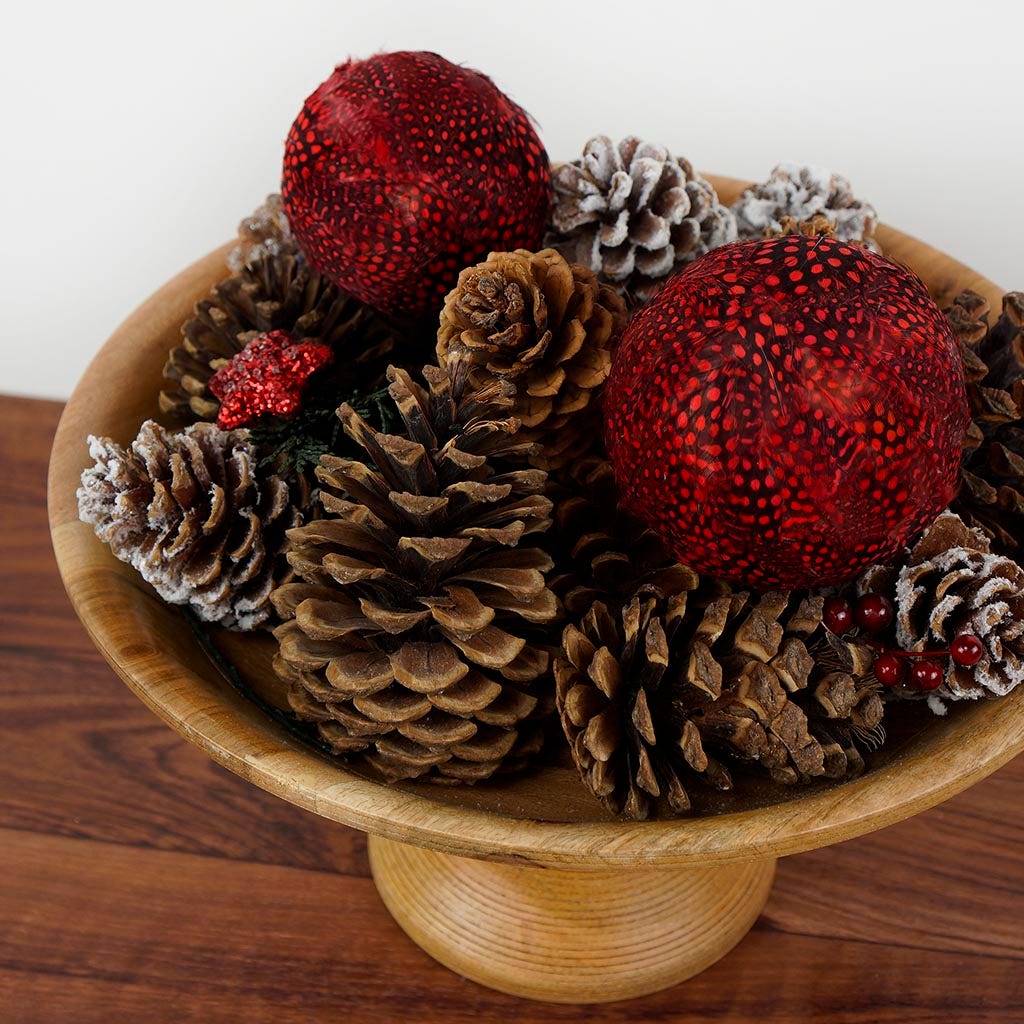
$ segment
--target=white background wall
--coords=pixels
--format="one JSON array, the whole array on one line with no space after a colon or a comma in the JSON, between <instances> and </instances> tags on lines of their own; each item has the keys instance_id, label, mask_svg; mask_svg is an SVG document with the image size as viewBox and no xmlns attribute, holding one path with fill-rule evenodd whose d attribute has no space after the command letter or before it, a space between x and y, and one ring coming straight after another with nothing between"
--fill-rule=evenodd
<instances>
[{"instance_id":1,"label":"white background wall","mask_svg":"<svg viewBox=\"0 0 1024 1024\"><path fill-rule=\"evenodd\" d=\"M284 137L305 96L345 57L387 49L429 49L484 71L537 118L551 156L573 158L591 134L636 134L667 144L705 170L760 180L780 160L815 162L846 173L885 220L950 252L1004 286L1024 288L1024 18L1019 5L997 2L728 2L509 0L454 4L427 0L286 0L48 3L6 3L0 21L0 238L0 391L63 398L104 338L131 309L180 268L233 235L235 224L277 183Z\"/></svg>"}]
</instances>

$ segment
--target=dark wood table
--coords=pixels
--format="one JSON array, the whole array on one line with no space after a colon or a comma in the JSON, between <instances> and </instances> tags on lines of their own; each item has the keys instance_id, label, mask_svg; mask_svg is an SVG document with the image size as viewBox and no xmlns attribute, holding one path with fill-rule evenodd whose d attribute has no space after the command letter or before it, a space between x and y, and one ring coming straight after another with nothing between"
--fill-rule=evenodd
<instances>
[{"instance_id":1,"label":"dark wood table","mask_svg":"<svg viewBox=\"0 0 1024 1024\"><path fill-rule=\"evenodd\" d=\"M525 1002L467 983L426 957L394 924L375 894L361 834L293 807L227 773L163 725L136 700L92 647L63 593L50 547L45 510L45 471L60 404L0 397L0 982L0 1022L197 1022L473 1022L797 1022L1001 1024L1024 1021L1024 757L943 806L881 833L783 861L765 915L734 953L699 977L654 997L606 1006L578 1008Z\"/></svg>"}]
</instances>

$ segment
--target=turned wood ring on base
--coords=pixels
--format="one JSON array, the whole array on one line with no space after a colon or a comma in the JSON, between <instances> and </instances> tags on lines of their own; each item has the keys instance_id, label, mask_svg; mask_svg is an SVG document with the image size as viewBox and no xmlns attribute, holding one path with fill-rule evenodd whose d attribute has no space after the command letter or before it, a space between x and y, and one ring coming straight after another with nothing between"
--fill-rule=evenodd
<instances>
[{"instance_id":1,"label":"turned wood ring on base","mask_svg":"<svg viewBox=\"0 0 1024 1024\"><path fill-rule=\"evenodd\" d=\"M370 835L369 852L374 881L389 911L409 936L429 954L460 975L503 992L551 1002L594 1003L637 997L667 988L697 974L721 958L741 940L759 916L769 896L776 863L772 858L716 867L572 871L496 863L455 857Z\"/></svg>"}]
</instances>

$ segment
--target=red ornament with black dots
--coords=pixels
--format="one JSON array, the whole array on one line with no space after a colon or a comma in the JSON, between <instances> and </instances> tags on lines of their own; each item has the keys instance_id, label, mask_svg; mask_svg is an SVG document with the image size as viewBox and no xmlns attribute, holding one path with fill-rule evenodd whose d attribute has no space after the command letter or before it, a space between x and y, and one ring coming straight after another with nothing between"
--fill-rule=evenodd
<instances>
[{"instance_id":1,"label":"red ornament with black dots","mask_svg":"<svg viewBox=\"0 0 1024 1024\"><path fill-rule=\"evenodd\" d=\"M287 138L281 192L291 231L312 265L346 291L379 310L395 315L419 316L439 309L463 267L479 262L492 250L537 249L545 230L551 195L549 159L528 115L485 76L428 52L395 52L343 63L306 101Z\"/></svg>"},{"instance_id":2,"label":"red ornament with black dots","mask_svg":"<svg viewBox=\"0 0 1024 1024\"><path fill-rule=\"evenodd\" d=\"M814 587L841 583L868 566L887 561L949 504L959 485L962 443L969 423L962 359L950 326L914 273L868 250L833 239L789 236L731 244L712 251L673 277L657 298L635 316L618 347L604 397L606 445L625 507L657 531L679 559L697 570L761 589Z\"/></svg>"}]
</instances>

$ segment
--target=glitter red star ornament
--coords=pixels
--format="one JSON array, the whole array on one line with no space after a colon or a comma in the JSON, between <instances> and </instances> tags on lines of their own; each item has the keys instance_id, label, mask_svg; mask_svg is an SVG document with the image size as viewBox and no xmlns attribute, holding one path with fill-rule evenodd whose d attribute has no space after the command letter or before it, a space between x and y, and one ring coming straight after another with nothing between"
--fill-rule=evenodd
<instances>
[{"instance_id":1,"label":"glitter red star ornament","mask_svg":"<svg viewBox=\"0 0 1024 1024\"><path fill-rule=\"evenodd\" d=\"M258 335L214 374L210 382L210 390L221 402L217 422L219 427L229 430L244 426L264 416L290 417L301 408L302 393L308 380L318 370L332 361L333 353L329 346L315 341L296 342L287 331L277 330Z\"/></svg>"},{"instance_id":2,"label":"glitter red star ornament","mask_svg":"<svg viewBox=\"0 0 1024 1024\"><path fill-rule=\"evenodd\" d=\"M438 310L462 268L480 262L489 252L540 247L550 202L549 160L528 115L483 75L426 52L397 52L342 64L306 101L287 138L281 191L291 230L310 262L338 285L376 309L393 314L416 316Z\"/></svg>"},{"instance_id":3,"label":"glitter red star ornament","mask_svg":"<svg viewBox=\"0 0 1024 1024\"><path fill-rule=\"evenodd\" d=\"M864 249L832 239L790 236L732 244L716 249L674 277L660 295L635 317L619 345L605 394L606 443L625 506L657 530L681 561L699 570L759 588L820 586L845 581L867 566L888 559L950 503L958 488L962 445L969 422L962 363L954 334L918 278L910 271Z\"/></svg>"}]
</instances>

